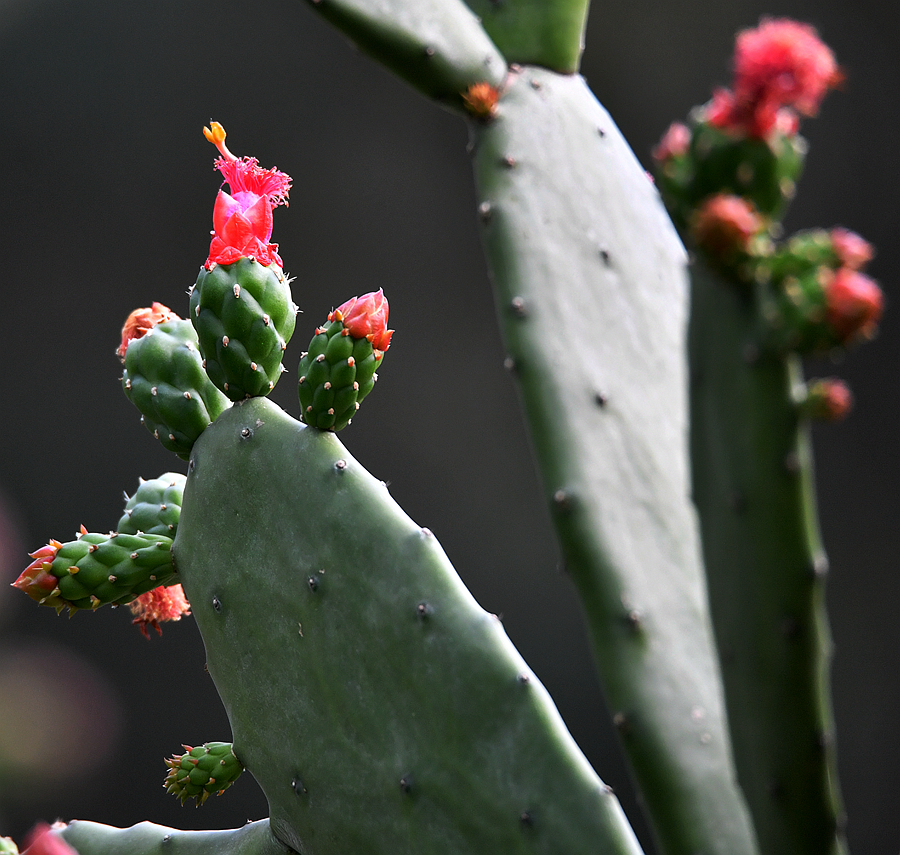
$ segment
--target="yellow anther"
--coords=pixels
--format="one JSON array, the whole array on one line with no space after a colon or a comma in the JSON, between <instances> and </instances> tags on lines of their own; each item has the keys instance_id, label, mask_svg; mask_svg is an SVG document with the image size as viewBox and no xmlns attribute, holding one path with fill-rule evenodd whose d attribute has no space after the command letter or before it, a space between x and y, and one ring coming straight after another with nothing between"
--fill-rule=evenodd
<instances>
[{"instance_id":1,"label":"yellow anther","mask_svg":"<svg viewBox=\"0 0 900 855\"><path fill-rule=\"evenodd\" d=\"M220 123L210 120L210 128L204 127L203 132L207 140L215 145L226 160L237 160L236 156L231 153L225 144L226 132L223 126Z\"/></svg>"}]
</instances>

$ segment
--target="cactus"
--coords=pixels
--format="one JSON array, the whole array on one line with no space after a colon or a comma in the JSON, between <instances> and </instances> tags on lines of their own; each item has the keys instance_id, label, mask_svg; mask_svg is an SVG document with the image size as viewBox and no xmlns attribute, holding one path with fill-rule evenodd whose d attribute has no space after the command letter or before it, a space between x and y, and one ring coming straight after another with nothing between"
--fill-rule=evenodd
<instances>
[{"instance_id":1,"label":"cactus","mask_svg":"<svg viewBox=\"0 0 900 855\"><path fill-rule=\"evenodd\" d=\"M691 373L691 455L695 501L699 510L713 616L723 665L728 709L739 779L749 803L762 850L771 853L845 853L827 672L831 647L823 600L827 567L816 516L808 422L810 416L839 417L848 407L846 386L815 384L805 390L800 355L842 346L872 334L881 310L881 290L858 271L871 258L871 246L844 229L804 232L777 244L781 214L794 189L777 170L755 171L759 150L805 152L806 142L798 135L799 113L811 116L838 73L834 57L811 28L788 21L764 21L759 28L739 34L735 65L735 94L721 90L707 106L695 112L695 125L676 140L671 128L656 154L669 208L699 252L692 269L690 351ZM698 189L674 176L704 174L709 150L701 140L718 124L727 137L733 168ZM752 214L752 225L739 229L734 203ZM730 175L756 176L741 186Z\"/></svg>"},{"instance_id":2,"label":"cactus","mask_svg":"<svg viewBox=\"0 0 900 855\"><path fill-rule=\"evenodd\" d=\"M655 153L660 187L676 227L697 255L691 267L662 202L609 116L577 75L586 7L585 1L486 3L429 0L419 3L328 0L315 8L418 89L469 118L480 226L511 369L521 392L550 514L588 624L599 671L661 854L843 853L827 682L828 635L805 419L839 417L849 406L849 390L834 379L803 386L797 353L847 345L872 334L881 314L881 292L861 271L872 251L864 241L843 230L804 233L779 244L779 221L796 188L806 150L796 127L838 80L837 65L809 27L772 21L739 36L734 90L720 90L688 125L673 124ZM117 532L43 546L14 585L56 610L128 604L141 631L193 612L206 647L208 668L228 713L234 742L208 743L167 760L166 788L183 802L226 790L246 764L267 797L271 819L228 832L177 832L148 824L117 830L82 822L49 833L87 855L117 851L152 853L169 844L196 853L496 852L635 853L642 851L616 799L575 745L550 699L493 617L475 604L432 534L414 523L332 433L349 425L391 340L383 293L354 298L333 310L299 361L300 423L266 398L278 379L297 311L272 232L272 210L287 201L290 177L229 152L220 124L204 132L221 152L216 164L230 188L217 194L209 254L191 293L188 322L158 303L130 315L122 335L123 384L155 436L190 464L187 477L167 472L129 497ZM690 287L690 378L685 361Z\"/></svg>"}]
</instances>

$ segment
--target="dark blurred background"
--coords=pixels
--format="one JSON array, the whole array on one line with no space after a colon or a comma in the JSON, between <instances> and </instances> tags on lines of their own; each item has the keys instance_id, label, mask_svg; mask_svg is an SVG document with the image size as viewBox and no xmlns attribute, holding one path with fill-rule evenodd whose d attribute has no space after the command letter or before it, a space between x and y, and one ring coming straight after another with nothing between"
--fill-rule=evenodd
<instances>
[{"instance_id":1,"label":"dark blurred background","mask_svg":"<svg viewBox=\"0 0 900 855\"><path fill-rule=\"evenodd\" d=\"M333 306L358 293L384 286L397 332L377 390L343 440L417 521L432 528L482 605L502 616L509 634L553 694L568 725L602 776L615 787L650 851L595 677L570 584L562 576L502 348L476 229L465 123L430 103L366 58L297 0L129 0L0 0L0 66L2 266L0 472L0 833L20 837L35 820L86 818L122 826L146 819L182 827L227 827L266 815L265 801L250 776L197 811L179 806L162 788L163 758L182 744L229 738L228 724L204 667L203 645L190 618L145 642L122 609L60 618L7 587L47 538L71 539L80 523L100 532L116 526L125 489L183 464L152 440L118 386L117 333L130 309L158 300L185 314L188 289L207 253L213 199L220 183L200 127L212 117L226 125L232 149L288 171L294 178L290 209L276 211L275 235L303 312L286 360L290 371L272 397L296 415L294 366L312 330ZM583 72L644 163L662 130L727 81L733 34L767 12L815 23L845 69L848 82L803 129L812 149L787 230L841 224L861 232L880 252L870 271L886 289L889 307L878 340L851 353L840 366L813 366L848 378L858 398L848 422L815 430L822 523L832 563L829 596L836 651L833 668L841 777L849 815L848 835L856 852L895 854L900 846L900 721L897 541L899 315L891 298L898 292L897 109L900 102L900 14L882 0L723 3L632 1L592 9Z\"/></svg>"}]
</instances>

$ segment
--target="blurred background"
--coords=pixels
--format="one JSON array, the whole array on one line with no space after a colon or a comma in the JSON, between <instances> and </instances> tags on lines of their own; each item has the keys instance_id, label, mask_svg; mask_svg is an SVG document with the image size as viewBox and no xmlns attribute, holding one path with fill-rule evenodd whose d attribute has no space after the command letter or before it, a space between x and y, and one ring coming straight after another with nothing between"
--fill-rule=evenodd
<instances>
[{"instance_id":1,"label":"blurred background","mask_svg":"<svg viewBox=\"0 0 900 855\"><path fill-rule=\"evenodd\" d=\"M166 627L162 638L143 639L124 609L60 617L7 587L49 537L71 540L81 522L96 532L113 528L138 478L184 467L150 437L119 387L115 347L128 311L158 300L185 315L188 289L207 254L213 200L220 182L200 128L212 117L226 125L231 149L287 171L295 178L290 208L276 211L275 233L302 312L274 400L297 415L294 366L313 329L333 306L358 293L384 287L396 333L378 388L343 439L417 522L432 528L483 607L502 616L509 635L550 690L577 741L622 800L649 853L650 847L598 686L570 585L561 572L499 336L477 233L465 122L431 104L366 58L297 0L89 0L0 0L2 294L0 340L0 833L20 838L36 820L84 818L122 826L146 819L180 827L228 827L267 815L265 800L249 775L195 812L164 793L162 759L186 744L229 738L228 724L204 665L202 642L191 618ZM707 99L714 84L727 84L733 35L768 13L815 23L847 73L844 91L828 96L820 117L803 125L812 148L787 230L844 224L877 245L872 271L889 298L880 338L835 365L810 366L849 380L857 407L847 422L815 431L822 522L833 571L829 582L839 759L852 849L874 855L900 850L900 624L897 618L898 460L900 317L894 304L900 267L896 117L900 96L900 18L894 5L874 0L786 0L778 3L634 0L592 9L582 71L643 162L667 125Z\"/></svg>"}]
</instances>

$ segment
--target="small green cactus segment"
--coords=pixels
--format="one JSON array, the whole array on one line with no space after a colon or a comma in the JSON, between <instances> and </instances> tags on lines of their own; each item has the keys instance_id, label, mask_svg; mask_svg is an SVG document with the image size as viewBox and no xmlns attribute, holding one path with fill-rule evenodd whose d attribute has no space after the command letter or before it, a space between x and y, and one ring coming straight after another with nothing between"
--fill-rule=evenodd
<instances>
[{"instance_id":1,"label":"small green cactus segment","mask_svg":"<svg viewBox=\"0 0 900 855\"><path fill-rule=\"evenodd\" d=\"M807 142L797 133L786 135L775 131L768 140L746 137L737 137L700 120L689 127L690 141L687 150L666 158L657 175L657 182L673 220L680 229L687 230L692 214L703 200L716 193L729 193L749 199L762 215L776 221L780 219L792 198L803 167Z\"/></svg>"},{"instance_id":2,"label":"small green cactus segment","mask_svg":"<svg viewBox=\"0 0 900 855\"><path fill-rule=\"evenodd\" d=\"M479 17L485 30L509 63L539 65L561 73L573 73L578 70L584 45L584 34L589 4L588 0L489 0L467 0L468 4Z\"/></svg>"},{"instance_id":3,"label":"small green cactus segment","mask_svg":"<svg viewBox=\"0 0 900 855\"><path fill-rule=\"evenodd\" d=\"M235 750L268 796L274 833L295 851L331 855L427 852L433 855L468 853L637 853L641 851L611 790L597 777L565 728L548 695L510 643L499 621L476 605L432 534L409 519L390 497L385 486L352 458L334 434L305 427L265 398L255 398L225 413L195 446L175 548L181 578L205 642L208 666L231 721Z\"/></svg>"},{"instance_id":4,"label":"small green cactus segment","mask_svg":"<svg viewBox=\"0 0 900 855\"><path fill-rule=\"evenodd\" d=\"M34 585L25 585L28 580L21 577L17 587L42 604L61 610L66 607L73 611L80 609L95 609L105 604L125 604L155 587L173 583L176 573L171 554L172 538L154 534L134 535L113 533L107 534L84 532L77 540L59 544L54 555L48 556L42 567L34 565ZM51 588L48 583L55 578L56 584Z\"/></svg>"},{"instance_id":5,"label":"small green cactus segment","mask_svg":"<svg viewBox=\"0 0 900 855\"><path fill-rule=\"evenodd\" d=\"M662 853L750 854L757 850L746 806L737 786L722 701L722 683L711 629L694 508L690 501L686 447L688 404L684 359L688 288L684 252L653 186L612 121L579 78L526 67L511 77L494 121L473 128L480 221L509 358L508 363L519 383L548 502L570 575L582 597L601 677Z\"/></svg>"},{"instance_id":6,"label":"small green cactus segment","mask_svg":"<svg viewBox=\"0 0 900 855\"><path fill-rule=\"evenodd\" d=\"M289 281L276 263L267 267L250 258L242 258L231 264L214 266L211 270L201 269L190 298L190 319L196 329L205 369L213 383L232 401L269 394L284 370L282 363L283 353L294 330L297 308L292 299Z\"/></svg>"},{"instance_id":7,"label":"small green cactus segment","mask_svg":"<svg viewBox=\"0 0 900 855\"><path fill-rule=\"evenodd\" d=\"M122 382L125 393L141 412L144 425L169 450L186 460L195 439L231 403L210 381L202 366L197 335L189 321L178 319L159 324L142 337L131 341L127 349Z\"/></svg>"},{"instance_id":8,"label":"small green cactus segment","mask_svg":"<svg viewBox=\"0 0 900 855\"><path fill-rule=\"evenodd\" d=\"M149 480L141 479L138 489L131 497L126 497L125 510L117 525L117 531L121 534L142 534L164 535L174 539L180 514L185 477L182 473L168 472L157 478Z\"/></svg>"},{"instance_id":9,"label":"small green cactus segment","mask_svg":"<svg viewBox=\"0 0 900 855\"><path fill-rule=\"evenodd\" d=\"M486 81L497 88L503 83L507 68L503 57L484 30L476 17L463 0L383 0L375 4L368 0L330 0L323 2L312 1L310 7L347 35L363 51L379 61L425 95L462 110L461 94L473 84Z\"/></svg>"},{"instance_id":10,"label":"small green cactus segment","mask_svg":"<svg viewBox=\"0 0 900 855\"><path fill-rule=\"evenodd\" d=\"M8 837L0 837L0 855L19 855L18 847L12 839Z\"/></svg>"},{"instance_id":11,"label":"small green cactus segment","mask_svg":"<svg viewBox=\"0 0 900 855\"><path fill-rule=\"evenodd\" d=\"M180 855L296 855L273 836L268 819L249 822L241 828L230 830L204 831L183 831L147 822L143 822L128 828L117 828L88 821L74 821L58 832L54 832L83 855L157 855L168 852Z\"/></svg>"},{"instance_id":12,"label":"small green cactus segment","mask_svg":"<svg viewBox=\"0 0 900 855\"><path fill-rule=\"evenodd\" d=\"M800 357L767 350L760 341L756 306L748 293L698 263L693 269L691 334L691 438L694 496L699 510L713 617L723 665L728 712L739 779L749 802L763 851L777 855L846 852L840 824L843 811L839 794L828 674L831 645L824 605L826 560L818 532L808 427L798 415L796 397L802 387Z\"/></svg>"},{"instance_id":13,"label":"small green cactus segment","mask_svg":"<svg viewBox=\"0 0 900 855\"><path fill-rule=\"evenodd\" d=\"M364 338L355 338L347 333L341 320L333 320L324 327L319 328L311 341L308 352L302 356L298 367L301 419L308 425L325 430L338 431L348 425L358 409L360 403L371 391L377 379L376 369L380 366L383 354Z\"/></svg>"},{"instance_id":14,"label":"small green cactus segment","mask_svg":"<svg viewBox=\"0 0 900 855\"><path fill-rule=\"evenodd\" d=\"M198 807L205 802L210 795L221 794L237 780L244 768L234 753L232 743L226 742L210 742L197 747L183 746L186 750L183 754L171 757L165 761L169 769L164 785L168 793L172 794L184 804L189 798L194 798Z\"/></svg>"}]
</instances>

